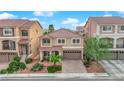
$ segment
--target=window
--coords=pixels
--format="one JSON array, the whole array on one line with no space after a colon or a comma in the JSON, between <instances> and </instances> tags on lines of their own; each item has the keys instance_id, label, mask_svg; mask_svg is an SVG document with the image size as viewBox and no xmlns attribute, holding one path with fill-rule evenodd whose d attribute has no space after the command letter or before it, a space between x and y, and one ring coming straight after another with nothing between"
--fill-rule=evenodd
<instances>
[{"instance_id":1,"label":"window","mask_svg":"<svg viewBox=\"0 0 124 93\"><path fill-rule=\"evenodd\" d=\"M43 39L43 43L50 43L50 39Z\"/></svg>"},{"instance_id":2,"label":"window","mask_svg":"<svg viewBox=\"0 0 124 93\"><path fill-rule=\"evenodd\" d=\"M65 39L63 38L59 38L58 40L58 44L65 44Z\"/></svg>"},{"instance_id":3,"label":"window","mask_svg":"<svg viewBox=\"0 0 124 93\"><path fill-rule=\"evenodd\" d=\"M120 30L123 31L124 31L124 25L122 26L120 26Z\"/></svg>"},{"instance_id":4,"label":"window","mask_svg":"<svg viewBox=\"0 0 124 93\"><path fill-rule=\"evenodd\" d=\"M16 46L15 41L6 40L2 42L3 48L3 50L16 50Z\"/></svg>"},{"instance_id":5,"label":"window","mask_svg":"<svg viewBox=\"0 0 124 93\"><path fill-rule=\"evenodd\" d=\"M22 36L28 36L28 31L24 30L22 31L20 32L22 32Z\"/></svg>"},{"instance_id":6,"label":"window","mask_svg":"<svg viewBox=\"0 0 124 93\"><path fill-rule=\"evenodd\" d=\"M80 44L80 39L78 39L74 38L76 39L72 39L72 44Z\"/></svg>"},{"instance_id":7,"label":"window","mask_svg":"<svg viewBox=\"0 0 124 93\"><path fill-rule=\"evenodd\" d=\"M112 26L110 25L105 25L107 26L102 26L102 31L112 31Z\"/></svg>"},{"instance_id":8,"label":"window","mask_svg":"<svg viewBox=\"0 0 124 93\"><path fill-rule=\"evenodd\" d=\"M8 36L12 36L13 34L13 29L11 28L5 27L7 28L3 28L3 35Z\"/></svg>"}]
</instances>

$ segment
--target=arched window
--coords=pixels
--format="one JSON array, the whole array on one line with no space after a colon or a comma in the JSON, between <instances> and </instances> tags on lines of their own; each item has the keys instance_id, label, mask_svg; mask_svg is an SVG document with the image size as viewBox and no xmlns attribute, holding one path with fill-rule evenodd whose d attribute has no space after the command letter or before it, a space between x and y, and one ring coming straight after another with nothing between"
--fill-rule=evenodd
<instances>
[{"instance_id":1,"label":"arched window","mask_svg":"<svg viewBox=\"0 0 124 93\"><path fill-rule=\"evenodd\" d=\"M3 42L2 40L2 44L3 50L15 50L16 48L16 46L15 41L8 40L4 40Z\"/></svg>"},{"instance_id":2,"label":"arched window","mask_svg":"<svg viewBox=\"0 0 124 93\"><path fill-rule=\"evenodd\" d=\"M43 38L43 43L50 43L50 39L46 38L44 40Z\"/></svg>"},{"instance_id":3,"label":"arched window","mask_svg":"<svg viewBox=\"0 0 124 93\"><path fill-rule=\"evenodd\" d=\"M43 46L49 46L50 44L50 39L46 38L45 37L42 41Z\"/></svg>"}]
</instances>

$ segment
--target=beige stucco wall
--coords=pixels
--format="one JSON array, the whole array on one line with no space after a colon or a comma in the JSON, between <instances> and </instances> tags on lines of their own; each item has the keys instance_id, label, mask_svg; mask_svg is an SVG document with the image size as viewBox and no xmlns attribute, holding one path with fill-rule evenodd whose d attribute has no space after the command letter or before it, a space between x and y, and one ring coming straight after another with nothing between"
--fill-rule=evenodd
<instances>
[{"instance_id":1,"label":"beige stucco wall","mask_svg":"<svg viewBox=\"0 0 124 93\"><path fill-rule=\"evenodd\" d=\"M14 28L14 36L12 37L0 37L0 52L17 52L19 54L18 44L19 38L19 32L18 28ZM16 50L2 50L2 41L5 40L10 40L15 41L16 45Z\"/></svg>"},{"instance_id":2,"label":"beige stucco wall","mask_svg":"<svg viewBox=\"0 0 124 93\"><path fill-rule=\"evenodd\" d=\"M81 42L80 44L72 44L72 40L73 38L65 38L66 40L66 44L62 46L65 47L83 47L83 36L82 38L80 37L74 37L74 38L78 38L82 41ZM52 45L59 45L57 41L57 38L53 39L52 40Z\"/></svg>"},{"instance_id":3,"label":"beige stucco wall","mask_svg":"<svg viewBox=\"0 0 124 93\"><path fill-rule=\"evenodd\" d=\"M40 47L39 40L39 35L40 37L43 33L43 30L37 22L35 22L32 26L29 31L29 37L31 48L32 53L32 57L35 57L39 52L39 45Z\"/></svg>"},{"instance_id":4,"label":"beige stucco wall","mask_svg":"<svg viewBox=\"0 0 124 93\"><path fill-rule=\"evenodd\" d=\"M81 59L83 59L83 37L75 37L71 38L65 38L66 40L66 44L61 46L63 47L63 51L58 51L60 52L58 53L63 56L63 52L64 50L80 50L82 54L81 55ZM52 39L53 38L49 38L51 39L51 42L50 46L46 46L49 47L50 47L58 45L57 42L57 38ZM72 43L72 39L74 38L78 38L82 41L81 42L79 45L75 44L74 46ZM43 52L40 52L40 60L44 59L43 58ZM40 43L42 47L42 39L40 42Z\"/></svg>"}]
</instances>

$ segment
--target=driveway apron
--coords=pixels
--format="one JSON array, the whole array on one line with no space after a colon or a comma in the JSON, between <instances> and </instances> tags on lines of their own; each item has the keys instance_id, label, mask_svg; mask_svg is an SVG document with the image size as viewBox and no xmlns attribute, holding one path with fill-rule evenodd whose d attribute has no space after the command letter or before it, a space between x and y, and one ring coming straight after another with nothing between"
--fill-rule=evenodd
<instances>
[{"instance_id":1,"label":"driveway apron","mask_svg":"<svg viewBox=\"0 0 124 93\"><path fill-rule=\"evenodd\" d=\"M86 69L81 60L63 60L62 63L62 72L65 73L86 73L87 72Z\"/></svg>"}]
</instances>

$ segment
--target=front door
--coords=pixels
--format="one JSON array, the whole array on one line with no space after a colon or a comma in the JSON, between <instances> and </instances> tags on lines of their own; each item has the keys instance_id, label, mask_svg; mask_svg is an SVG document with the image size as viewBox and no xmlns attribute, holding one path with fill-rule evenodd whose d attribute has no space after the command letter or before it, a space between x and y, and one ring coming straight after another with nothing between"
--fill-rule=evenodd
<instances>
[{"instance_id":1,"label":"front door","mask_svg":"<svg viewBox=\"0 0 124 93\"><path fill-rule=\"evenodd\" d=\"M50 52L49 54L49 51L44 51L43 54L43 59L48 60L49 56Z\"/></svg>"},{"instance_id":2,"label":"front door","mask_svg":"<svg viewBox=\"0 0 124 93\"><path fill-rule=\"evenodd\" d=\"M28 45L23 45L21 46L22 52L22 54L28 54Z\"/></svg>"}]
</instances>

